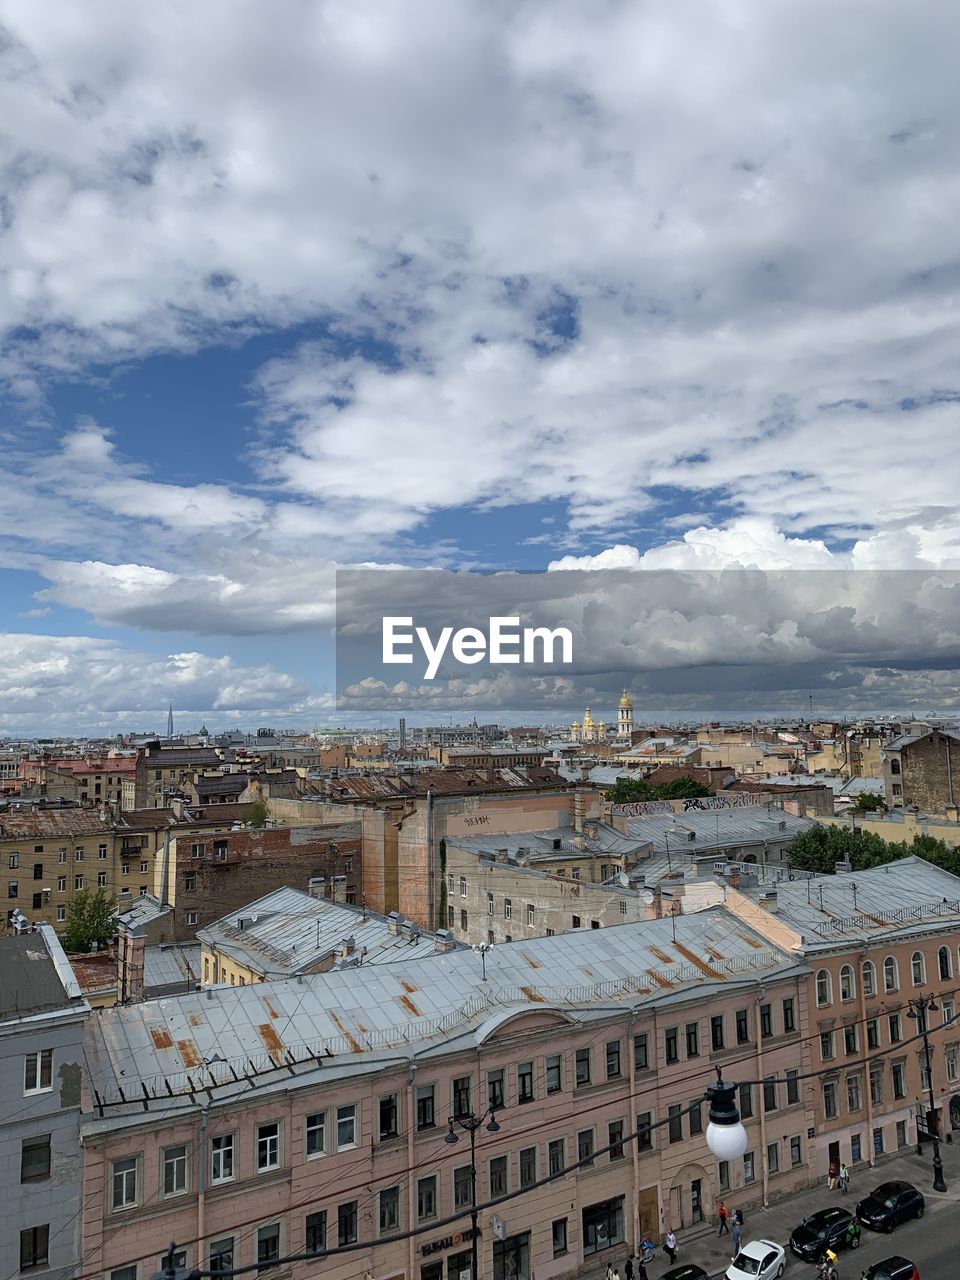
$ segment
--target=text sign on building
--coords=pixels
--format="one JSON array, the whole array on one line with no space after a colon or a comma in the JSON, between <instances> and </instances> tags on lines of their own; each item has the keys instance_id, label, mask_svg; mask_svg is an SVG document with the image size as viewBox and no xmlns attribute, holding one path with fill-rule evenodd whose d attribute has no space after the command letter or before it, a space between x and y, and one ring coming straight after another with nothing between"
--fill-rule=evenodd
<instances>
[{"instance_id":1,"label":"text sign on building","mask_svg":"<svg viewBox=\"0 0 960 1280\"><path fill-rule=\"evenodd\" d=\"M437 1240L429 1242L421 1246L421 1256L429 1256L458 1246L462 1244L468 1244L472 1242L474 1235L472 1228L468 1228L460 1232L457 1232ZM482 1233L478 1228L477 1237L481 1237Z\"/></svg>"}]
</instances>

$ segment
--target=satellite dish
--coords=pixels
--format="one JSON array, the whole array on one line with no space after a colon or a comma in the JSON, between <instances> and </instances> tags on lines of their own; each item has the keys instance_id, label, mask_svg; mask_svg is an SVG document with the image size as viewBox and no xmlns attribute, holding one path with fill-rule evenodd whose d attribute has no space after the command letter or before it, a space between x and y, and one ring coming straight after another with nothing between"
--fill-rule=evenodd
<instances>
[{"instance_id":1,"label":"satellite dish","mask_svg":"<svg viewBox=\"0 0 960 1280\"><path fill-rule=\"evenodd\" d=\"M648 889L643 892L643 901L645 905L650 906L654 904L655 900L655 895L653 891Z\"/></svg>"},{"instance_id":2,"label":"satellite dish","mask_svg":"<svg viewBox=\"0 0 960 1280\"><path fill-rule=\"evenodd\" d=\"M629 877L625 872L620 872L618 875L618 881L621 886L625 888L629 887L630 882Z\"/></svg>"}]
</instances>

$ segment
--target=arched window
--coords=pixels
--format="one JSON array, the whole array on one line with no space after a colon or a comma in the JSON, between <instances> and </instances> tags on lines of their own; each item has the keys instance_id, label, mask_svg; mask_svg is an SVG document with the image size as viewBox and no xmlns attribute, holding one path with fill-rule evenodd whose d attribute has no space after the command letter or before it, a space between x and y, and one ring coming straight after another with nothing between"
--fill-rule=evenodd
<instances>
[{"instance_id":1,"label":"arched window","mask_svg":"<svg viewBox=\"0 0 960 1280\"><path fill-rule=\"evenodd\" d=\"M925 982L925 966L923 954L919 952L914 952L912 957L911 964L912 982L914 986L922 986Z\"/></svg>"},{"instance_id":2,"label":"arched window","mask_svg":"<svg viewBox=\"0 0 960 1280\"><path fill-rule=\"evenodd\" d=\"M840 997L842 1001L848 1001L854 999L855 995L855 985L854 972L852 966L845 965L840 968L839 979Z\"/></svg>"},{"instance_id":3,"label":"arched window","mask_svg":"<svg viewBox=\"0 0 960 1280\"><path fill-rule=\"evenodd\" d=\"M862 969L863 992L866 997L872 997L876 995L876 972L875 967L872 961L867 960L863 962Z\"/></svg>"},{"instance_id":4,"label":"arched window","mask_svg":"<svg viewBox=\"0 0 960 1280\"><path fill-rule=\"evenodd\" d=\"M940 946L938 953L938 959L939 973L941 980L946 980L952 978L951 965L951 958L949 950L946 946Z\"/></svg>"},{"instance_id":5,"label":"arched window","mask_svg":"<svg viewBox=\"0 0 960 1280\"><path fill-rule=\"evenodd\" d=\"M816 1003L818 1007L824 1007L832 1004L832 987L830 974L827 970L823 969L817 972L816 979Z\"/></svg>"},{"instance_id":6,"label":"arched window","mask_svg":"<svg viewBox=\"0 0 960 1280\"><path fill-rule=\"evenodd\" d=\"M893 758L890 763L890 770L892 775L901 775L901 767L899 759Z\"/></svg>"},{"instance_id":7,"label":"arched window","mask_svg":"<svg viewBox=\"0 0 960 1280\"><path fill-rule=\"evenodd\" d=\"M892 956L888 956L884 961L884 988L885 992L893 992L899 990L898 968L896 959Z\"/></svg>"}]
</instances>

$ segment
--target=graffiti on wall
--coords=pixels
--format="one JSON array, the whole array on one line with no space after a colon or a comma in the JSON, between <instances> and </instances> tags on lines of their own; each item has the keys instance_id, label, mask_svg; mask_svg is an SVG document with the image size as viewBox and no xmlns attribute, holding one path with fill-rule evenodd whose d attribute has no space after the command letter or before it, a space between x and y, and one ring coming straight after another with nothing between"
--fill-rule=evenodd
<instances>
[{"instance_id":1,"label":"graffiti on wall","mask_svg":"<svg viewBox=\"0 0 960 1280\"><path fill-rule=\"evenodd\" d=\"M767 793L738 792L729 795L689 798L675 801L665 800L642 801L620 804L611 804L610 809L610 816L637 817L675 812L708 811L753 807L771 802L775 798Z\"/></svg>"}]
</instances>

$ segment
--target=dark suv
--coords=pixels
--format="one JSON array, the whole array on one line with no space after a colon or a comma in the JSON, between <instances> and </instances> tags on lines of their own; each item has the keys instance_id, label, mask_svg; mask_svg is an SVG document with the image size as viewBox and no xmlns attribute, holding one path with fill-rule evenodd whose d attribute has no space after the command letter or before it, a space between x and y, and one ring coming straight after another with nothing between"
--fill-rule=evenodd
<instances>
[{"instance_id":1,"label":"dark suv","mask_svg":"<svg viewBox=\"0 0 960 1280\"><path fill-rule=\"evenodd\" d=\"M914 1186L904 1181L890 1181L877 1186L872 1193L857 1205L856 1214L860 1222L876 1230L891 1232L899 1224L910 1219L922 1217L925 1209L925 1198Z\"/></svg>"},{"instance_id":2,"label":"dark suv","mask_svg":"<svg viewBox=\"0 0 960 1280\"><path fill-rule=\"evenodd\" d=\"M808 1262L815 1263L820 1260L827 1248L837 1252L843 1248L858 1248L860 1241L860 1228L852 1214L842 1208L828 1208L820 1211L805 1219L791 1234L789 1245L795 1255Z\"/></svg>"},{"instance_id":3,"label":"dark suv","mask_svg":"<svg viewBox=\"0 0 960 1280\"><path fill-rule=\"evenodd\" d=\"M863 1272L863 1280L919 1280L919 1274L913 1262L901 1256L892 1256L875 1263Z\"/></svg>"}]
</instances>

